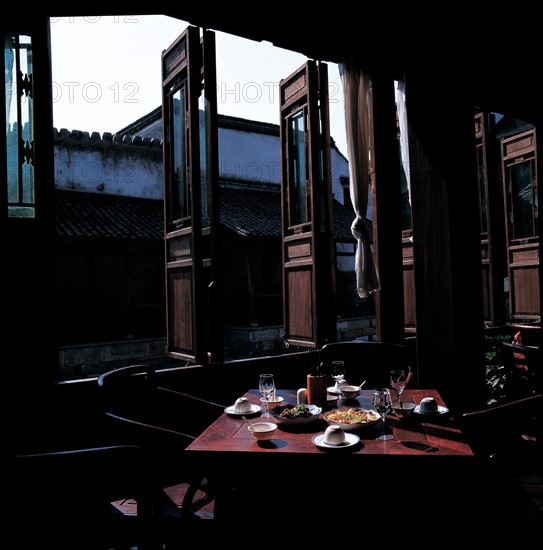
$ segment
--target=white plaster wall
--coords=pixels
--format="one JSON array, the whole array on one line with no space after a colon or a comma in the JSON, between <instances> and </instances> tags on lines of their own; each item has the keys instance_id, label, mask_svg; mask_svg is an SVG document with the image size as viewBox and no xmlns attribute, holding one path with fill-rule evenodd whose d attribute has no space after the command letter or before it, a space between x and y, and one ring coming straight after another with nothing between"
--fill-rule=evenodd
<instances>
[{"instance_id":1,"label":"white plaster wall","mask_svg":"<svg viewBox=\"0 0 543 550\"><path fill-rule=\"evenodd\" d=\"M219 150L219 172L221 177L243 180L256 181L260 183L271 183L280 184L280 140L279 136L245 132L228 128L219 128L218 136ZM331 162L332 190L337 200L343 204L343 191L340 181L340 177L349 177L348 161L334 146L331 151Z\"/></svg>"},{"instance_id":2,"label":"white plaster wall","mask_svg":"<svg viewBox=\"0 0 543 550\"><path fill-rule=\"evenodd\" d=\"M144 144L136 145L114 143L104 139L102 148L91 147L92 142L88 140L89 148L84 147L80 137L74 137L74 147L69 146L69 138L65 137L55 144L55 182L57 188L76 191L93 192L153 199L163 199L162 160L161 154L151 155L141 153L158 147ZM241 181L280 184L280 140L279 136L219 127L218 134L219 160L219 177ZM332 191L336 199L343 204L344 193L340 181L340 177L349 177L349 168L347 160L336 148L332 146L331 157ZM371 219L371 195L368 207L368 213Z\"/></svg>"}]
</instances>

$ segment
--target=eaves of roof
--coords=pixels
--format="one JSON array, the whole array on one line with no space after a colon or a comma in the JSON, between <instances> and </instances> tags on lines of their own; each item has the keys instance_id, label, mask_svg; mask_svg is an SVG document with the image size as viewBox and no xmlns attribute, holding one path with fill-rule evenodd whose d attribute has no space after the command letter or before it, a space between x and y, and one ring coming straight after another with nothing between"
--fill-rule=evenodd
<instances>
[{"instance_id":1,"label":"eaves of roof","mask_svg":"<svg viewBox=\"0 0 543 550\"><path fill-rule=\"evenodd\" d=\"M70 240L133 241L137 240L152 241L163 239L163 201L122 196L61 190L56 190L56 231L59 239ZM238 238L281 238L281 197L279 187L251 188L230 185L220 187L220 218L222 231ZM353 241L350 226L354 217L352 210L334 200L334 236L337 241Z\"/></svg>"}]
</instances>

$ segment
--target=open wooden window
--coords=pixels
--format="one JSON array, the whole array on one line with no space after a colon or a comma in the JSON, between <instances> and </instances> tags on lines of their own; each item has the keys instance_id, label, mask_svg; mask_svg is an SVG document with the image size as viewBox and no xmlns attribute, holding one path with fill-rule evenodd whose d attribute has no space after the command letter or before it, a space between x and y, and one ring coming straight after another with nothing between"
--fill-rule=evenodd
<instances>
[{"instance_id":1,"label":"open wooden window","mask_svg":"<svg viewBox=\"0 0 543 550\"><path fill-rule=\"evenodd\" d=\"M335 259L332 218L332 200L330 170L330 148L327 64L310 61L280 82L280 113L282 216L283 265L283 308L285 339L291 344L306 347L320 347L327 342L336 340L335 287Z\"/></svg>"},{"instance_id":2,"label":"open wooden window","mask_svg":"<svg viewBox=\"0 0 543 550\"><path fill-rule=\"evenodd\" d=\"M222 360L222 335L220 283L217 263L218 223L218 210L213 200L218 196L216 75L215 62L215 34L204 30L201 36L198 28L189 26L162 55L163 102L165 238L167 337L167 354L171 357L205 364Z\"/></svg>"},{"instance_id":3,"label":"open wooden window","mask_svg":"<svg viewBox=\"0 0 543 550\"><path fill-rule=\"evenodd\" d=\"M532 129L501 141L502 169L503 173L506 216L507 221L506 226L509 278L510 306L511 321L536 320L540 319L539 273L538 188L536 169L537 164L536 131Z\"/></svg>"}]
</instances>

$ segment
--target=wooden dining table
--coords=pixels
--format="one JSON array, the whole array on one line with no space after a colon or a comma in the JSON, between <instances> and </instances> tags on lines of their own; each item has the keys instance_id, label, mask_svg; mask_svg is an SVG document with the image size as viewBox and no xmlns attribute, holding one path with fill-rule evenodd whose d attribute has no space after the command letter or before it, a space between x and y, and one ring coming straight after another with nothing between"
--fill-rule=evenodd
<instances>
[{"instance_id":1,"label":"wooden dining table","mask_svg":"<svg viewBox=\"0 0 543 550\"><path fill-rule=\"evenodd\" d=\"M381 423L357 431L360 441L355 445L344 448L324 449L313 442L314 437L324 432L328 425L322 414L336 407L335 400L312 422L296 428L279 425L269 440L256 441L241 417L224 412L187 447L186 452L214 483L216 491L215 504L215 519L226 526L243 511L245 515L260 517L260 501L265 500L267 510L280 510L299 500L312 503L312 521L315 508L325 510L337 498L341 498L343 513L360 505L360 495L370 491L374 496L370 500L376 506L392 497L395 492L412 497L431 490L442 506L445 493L444 487L451 488L473 468L474 455L451 413L432 416L415 414L408 419L401 419L392 414L387 415L385 426L393 435L393 440L379 441ZM447 407L436 389L406 389L402 397L403 401L413 400L418 404L423 397L434 397L440 407ZM340 406L372 409L372 389L362 389L356 399L342 401ZM284 400L279 404L296 403L296 389L278 389L275 394ZM261 405L259 389L250 389L244 395L252 404ZM248 416L249 421L260 419L261 411ZM255 504L246 506L247 498ZM380 498L374 494L379 489Z\"/></svg>"}]
</instances>

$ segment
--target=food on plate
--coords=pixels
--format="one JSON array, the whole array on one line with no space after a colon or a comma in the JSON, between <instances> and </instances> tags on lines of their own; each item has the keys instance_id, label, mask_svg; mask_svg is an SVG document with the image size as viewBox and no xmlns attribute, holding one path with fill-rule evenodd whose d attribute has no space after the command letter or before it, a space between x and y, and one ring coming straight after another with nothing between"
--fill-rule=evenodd
<instances>
[{"instance_id":1,"label":"food on plate","mask_svg":"<svg viewBox=\"0 0 543 550\"><path fill-rule=\"evenodd\" d=\"M310 408L305 404L302 403L284 408L278 415L282 418L292 419L299 418L306 418L312 416L312 412Z\"/></svg>"},{"instance_id":2,"label":"food on plate","mask_svg":"<svg viewBox=\"0 0 543 550\"><path fill-rule=\"evenodd\" d=\"M336 410L331 412L326 415L326 419L330 422L338 422L346 424L358 424L374 422L380 418L379 414L373 410L365 410L361 408L350 408L348 409Z\"/></svg>"}]
</instances>

